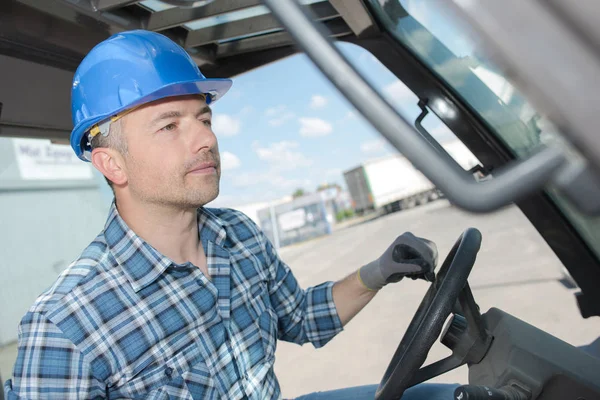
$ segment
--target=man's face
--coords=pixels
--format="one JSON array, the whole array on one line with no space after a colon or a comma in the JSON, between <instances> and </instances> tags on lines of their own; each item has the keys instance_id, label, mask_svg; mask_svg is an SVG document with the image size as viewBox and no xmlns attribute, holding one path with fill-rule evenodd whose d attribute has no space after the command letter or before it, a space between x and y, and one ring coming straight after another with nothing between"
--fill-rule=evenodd
<instances>
[{"instance_id":1,"label":"man's face","mask_svg":"<svg viewBox=\"0 0 600 400\"><path fill-rule=\"evenodd\" d=\"M128 186L132 198L146 202L183 208L196 208L202 206L216 198L219 192L220 162L217 139L211 128L212 112L202 97L186 96L166 99L149 104L134 111L124 117L122 131L128 150L124 158Z\"/></svg>"}]
</instances>

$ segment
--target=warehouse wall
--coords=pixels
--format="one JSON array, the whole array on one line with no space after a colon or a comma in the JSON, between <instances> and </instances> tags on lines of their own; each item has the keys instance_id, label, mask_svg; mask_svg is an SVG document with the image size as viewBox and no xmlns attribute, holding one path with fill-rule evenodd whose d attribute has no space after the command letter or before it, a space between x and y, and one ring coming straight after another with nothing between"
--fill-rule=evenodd
<instances>
[{"instance_id":1,"label":"warehouse wall","mask_svg":"<svg viewBox=\"0 0 600 400\"><path fill-rule=\"evenodd\" d=\"M0 137L0 322L0 346L16 340L18 322L40 293L50 286L59 274L103 228L110 202L101 190L105 184L97 172L87 163L83 168L90 167L90 177L86 179L23 179L23 170L17 164L13 139Z\"/></svg>"}]
</instances>

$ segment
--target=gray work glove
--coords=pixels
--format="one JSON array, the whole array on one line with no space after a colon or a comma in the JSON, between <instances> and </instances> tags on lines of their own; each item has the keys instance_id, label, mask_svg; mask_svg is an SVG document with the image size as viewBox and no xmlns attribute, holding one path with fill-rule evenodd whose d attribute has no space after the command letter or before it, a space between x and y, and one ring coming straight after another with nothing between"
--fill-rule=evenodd
<instances>
[{"instance_id":1,"label":"gray work glove","mask_svg":"<svg viewBox=\"0 0 600 400\"><path fill-rule=\"evenodd\" d=\"M435 278L434 270L436 266L438 254L436 244L426 239L417 237L410 232L406 232L398 237L388 248L381 257L364 266L359 269L358 274L361 281L369 290L378 290L389 283L400 281L404 277L410 277L414 279L421 278L432 282Z\"/></svg>"}]
</instances>

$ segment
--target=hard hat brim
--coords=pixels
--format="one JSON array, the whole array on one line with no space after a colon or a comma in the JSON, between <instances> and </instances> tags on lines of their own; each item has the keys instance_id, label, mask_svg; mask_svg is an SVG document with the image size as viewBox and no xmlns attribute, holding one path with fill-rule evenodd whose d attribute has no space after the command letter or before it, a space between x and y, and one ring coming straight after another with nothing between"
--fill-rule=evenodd
<instances>
[{"instance_id":1,"label":"hard hat brim","mask_svg":"<svg viewBox=\"0 0 600 400\"><path fill-rule=\"evenodd\" d=\"M91 119L87 119L75 126L71 134L71 145L79 159L90 162L90 150L87 144L86 134L91 127L129 109L158 100L170 97L182 96L196 94L211 94L211 103L216 101L225 95L232 86L232 80L224 78L212 78L210 79L177 82L166 85L149 94L138 99L134 102L127 104L111 113L98 115Z\"/></svg>"}]
</instances>

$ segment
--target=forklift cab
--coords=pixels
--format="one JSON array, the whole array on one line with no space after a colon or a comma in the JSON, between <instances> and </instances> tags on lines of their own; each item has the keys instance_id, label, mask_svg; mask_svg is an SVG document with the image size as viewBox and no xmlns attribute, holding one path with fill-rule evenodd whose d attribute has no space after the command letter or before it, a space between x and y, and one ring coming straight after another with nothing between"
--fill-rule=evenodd
<instances>
[{"instance_id":1,"label":"forklift cab","mask_svg":"<svg viewBox=\"0 0 600 400\"><path fill-rule=\"evenodd\" d=\"M516 204L562 262L568 276L578 288L575 294L582 318L600 317L600 143L595 130L599 101L600 37L596 22L600 16L600 6L587 2L548 1L523 3L516 0L425 2L406 0L248 0L244 1L128 0L7 0L0 4L0 67L1 97L0 136L43 138L68 143L70 127L68 79L86 53L98 42L121 30L144 29L161 32L186 48L206 76L229 78L303 51L355 108L456 206L475 213L490 213L508 204ZM382 377L376 399L399 399L405 389L465 364L469 366L469 380L455 392L455 399L600 399L600 372L599 341L579 349L497 308L481 311L467 281L483 239L475 226L464 231L444 261ZM409 120L380 95L335 46L336 40L355 44L369 51L417 96L422 115L433 114L481 161L475 170L464 171L417 120ZM438 339L453 352L449 357L424 366L427 353ZM25 60L43 76L32 86L14 66L14 60Z\"/></svg>"}]
</instances>

